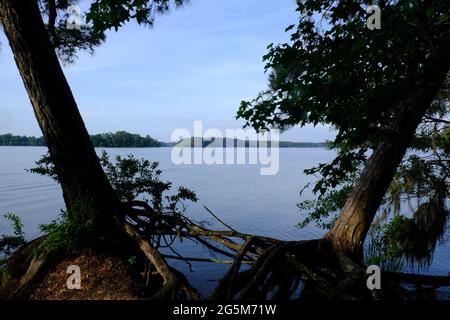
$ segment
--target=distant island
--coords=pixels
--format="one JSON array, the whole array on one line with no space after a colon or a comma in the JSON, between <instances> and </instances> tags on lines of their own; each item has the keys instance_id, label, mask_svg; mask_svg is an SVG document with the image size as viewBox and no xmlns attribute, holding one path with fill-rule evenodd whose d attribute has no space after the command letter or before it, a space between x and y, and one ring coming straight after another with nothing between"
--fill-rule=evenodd
<instances>
[{"instance_id":1,"label":"distant island","mask_svg":"<svg viewBox=\"0 0 450 320\"><path fill-rule=\"evenodd\" d=\"M259 142L254 141L226 138L217 138L203 139L200 137L193 137L191 138L184 139L173 145L176 147L184 148L199 147L207 148L243 147L247 148L252 147L257 147ZM329 145L325 142L321 143L307 142L301 142L279 141L277 145L281 148L324 148ZM267 147L271 147L271 145L275 143L271 141L267 141Z\"/></svg>"},{"instance_id":2,"label":"distant island","mask_svg":"<svg viewBox=\"0 0 450 320\"><path fill-rule=\"evenodd\" d=\"M138 134L134 134L123 131L118 131L114 133L106 133L91 135L91 139L94 147L105 148L147 148L170 147L192 147L196 146L209 147L223 147L232 145L236 147L244 146L248 148L250 146L257 146L256 142L252 141L245 141L236 139L218 138L206 139L196 138L184 139L178 142L170 142L168 143L159 141L147 135L144 137ZM0 135L0 146L47 146L43 137L37 137L19 136L8 133ZM320 143L308 142L301 142L279 141L279 148L323 148L329 146L324 142ZM267 147L271 146L270 140Z\"/></svg>"}]
</instances>

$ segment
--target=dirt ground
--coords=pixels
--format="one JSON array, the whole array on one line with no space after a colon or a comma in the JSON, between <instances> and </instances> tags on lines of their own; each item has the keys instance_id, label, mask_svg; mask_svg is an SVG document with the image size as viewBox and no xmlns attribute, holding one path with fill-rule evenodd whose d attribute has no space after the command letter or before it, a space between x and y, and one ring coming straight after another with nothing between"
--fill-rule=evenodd
<instances>
[{"instance_id":1,"label":"dirt ground","mask_svg":"<svg viewBox=\"0 0 450 320\"><path fill-rule=\"evenodd\" d=\"M141 289L132 275L130 265L119 258L101 253L94 252L86 249L81 252L71 254L71 255L55 265L52 269L45 277L31 295L29 299L36 300L134 300L139 299ZM68 289L67 284L67 279L72 275L67 273L67 268L71 265L75 265L80 268L81 278L81 289Z\"/></svg>"}]
</instances>

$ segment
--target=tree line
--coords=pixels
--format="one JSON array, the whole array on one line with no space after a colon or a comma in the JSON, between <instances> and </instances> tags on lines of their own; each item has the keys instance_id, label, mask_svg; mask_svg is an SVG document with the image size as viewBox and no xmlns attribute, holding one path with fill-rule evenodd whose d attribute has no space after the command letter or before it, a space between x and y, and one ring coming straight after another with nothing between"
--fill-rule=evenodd
<instances>
[{"instance_id":1,"label":"tree line","mask_svg":"<svg viewBox=\"0 0 450 320\"><path fill-rule=\"evenodd\" d=\"M184 142L183 146L194 146L193 139L190 145L188 139L184 140L178 143L162 142L155 139L148 135L142 136L124 131L120 131L113 133L103 133L90 136L92 142L94 147L115 148L135 148L168 147L172 147L176 145L181 146L180 143ZM25 136L15 135L8 133L0 135L0 146L47 146L44 137ZM329 146L326 142L313 143L315 142L301 142L281 141L277 143L280 148L324 148ZM241 141L235 140L234 145L244 145L248 148L251 143L248 141ZM204 147L210 144L211 141L205 141ZM224 139L223 146L226 146ZM269 141L268 148L271 145Z\"/></svg>"},{"instance_id":2,"label":"tree line","mask_svg":"<svg viewBox=\"0 0 450 320\"><path fill-rule=\"evenodd\" d=\"M134 134L123 131L119 131L114 133L106 133L91 135L90 137L94 147L117 148L125 147L134 148L161 147L165 144L147 135L144 137L138 134ZM41 137L31 137L14 135L9 133L7 134L0 135L0 146L46 146L45 138Z\"/></svg>"}]
</instances>

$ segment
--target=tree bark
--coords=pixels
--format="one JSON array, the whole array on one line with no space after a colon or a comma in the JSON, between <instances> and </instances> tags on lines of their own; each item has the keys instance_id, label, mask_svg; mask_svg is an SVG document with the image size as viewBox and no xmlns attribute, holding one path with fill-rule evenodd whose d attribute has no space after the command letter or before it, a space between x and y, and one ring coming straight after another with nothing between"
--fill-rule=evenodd
<instances>
[{"instance_id":1,"label":"tree bark","mask_svg":"<svg viewBox=\"0 0 450 320\"><path fill-rule=\"evenodd\" d=\"M358 261L362 261L363 255L363 243L379 207L396 171L413 139L417 128L441 87L450 68L450 49L448 43L442 46L428 67L424 72L417 89L411 92L408 97L399 104L398 112L390 127L390 139L380 144L366 163L365 167L332 229L325 237L331 241L335 249Z\"/></svg>"},{"instance_id":2,"label":"tree bark","mask_svg":"<svg viewBox=\"0 0 450 320\"><path fill-rule=\"evenodd\" d=\"M51 44L36 0L0 0L0 20L13 52L15 60L31 102L36 117L48 147L58 175L69 216L76 221L82 223L92 223L96 226L104 225L120 209L120 203L101 166L73 96L55 52Z\"/></svg>"}]
</instances>

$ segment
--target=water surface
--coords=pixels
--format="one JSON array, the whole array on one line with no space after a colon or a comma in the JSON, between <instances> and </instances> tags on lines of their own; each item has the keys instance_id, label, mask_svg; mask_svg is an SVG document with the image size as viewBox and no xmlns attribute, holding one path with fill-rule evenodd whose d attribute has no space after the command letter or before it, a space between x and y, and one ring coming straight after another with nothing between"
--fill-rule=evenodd
<instances>
[{"instance_id":1,"label":"water surface","mask_svg":"<svg viewBox=\"0 0 450 320\"><path fill-rule=\"evenodd\" d=\"M111 156L132 154L137 157L159 162L163 172L162 178L173 182L175 186L183 185L190 188L196 192L200 200L198 204L190 204L187 209L187 214L195 220L210 223L209 227L223 229L202 207L204 204L230 225L242 232L268 236L288 240L317 238L322 236L324 231L313 226L302 229L295 227L302 217L296 204L312 195L305 192L300 198L299 192L306 183L314 181L312 177L303 174L303 170L332 159L335 154L331 151L319 148L289 149L280 149L280 169L277 175L269 176L260 176L260 165L186 165L176 166L171 162L171 148L151 148L149 149L105 149ZM31 239L39 235L38 225L49 222L57 217L64 205L60 188L52 179L25 172L46 152L46 148L38 147L0 147L0 213L13 212L21 216L25 225L26 237ZM205 293L211 292L216 280L220 278L229 266L204 263L192 263L194 273L189 273L189 267L182 261L173 261L174 266L187 273L193 285ZM446 275L449 271L450 259L450 246L447 242L438 247L431 267L427 270L419 270L423 273ZM204 247L186 241L177 244L176 249L185 256L194 257L210 255ZM10 227L4 219L0 219L0 234L10 233Z\"/></svg>"}]
</instances>

